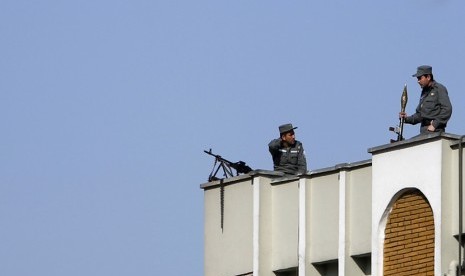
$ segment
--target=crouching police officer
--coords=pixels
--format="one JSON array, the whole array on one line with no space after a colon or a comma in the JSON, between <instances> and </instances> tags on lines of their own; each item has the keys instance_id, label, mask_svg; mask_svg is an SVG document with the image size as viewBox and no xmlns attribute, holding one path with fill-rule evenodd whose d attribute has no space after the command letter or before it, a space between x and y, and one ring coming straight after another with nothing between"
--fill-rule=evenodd
<instances>
[{"instance_id":1,"label":"crouching police officer","mask_svg":"<svg viewBox=\"0 0 465 276\"><path fill-rule=\"evenodd\" d=\"M271 155L273 160L274 166L274 170L282 172L293 175L302 174L307 173L307 165L304 148L301 142L295 140L295 134L294 130L298 127L293 127L292 124L286 124L279 126L280 138L274 139L268 144Z\"/></svg>"}]
</instances>

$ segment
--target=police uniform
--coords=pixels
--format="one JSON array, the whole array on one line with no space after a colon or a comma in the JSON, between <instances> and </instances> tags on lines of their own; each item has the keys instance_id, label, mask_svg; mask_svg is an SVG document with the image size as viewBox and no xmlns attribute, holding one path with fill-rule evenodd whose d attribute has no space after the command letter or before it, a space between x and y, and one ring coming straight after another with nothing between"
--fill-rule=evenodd
<instances>
[{"instance_id":1,"label":"police uniform","mask_svg":"<svg viewBox=\"0 0 465 276\"><path fill-rule=\"evenodd\" d=\"M307 165L304 148L301 142L296 140L294 144L287 148L282 146L282 139L274 139L268 144L269 150L272 156L275 171L283 172L286 174L303 174L307 172ZM294 129L291 124L288 124L280 126L280 135L286 132Z\"/></svg>"},{"instance_id":2,"label":"police uniform","mask_svg":"<svg viewBox=\"0 0 465 276\"><path fill-rule=\"evenodd\" d=\"M420 101L416 109L416 113L405 118L405 123L412 124L414 125L419 123L421 124L420 133L423 134L430 132L427 129L431 122L435 129L435 132L445 131L447 123L451 116L452 112L452 106L448 94L448 92L445 86L433 80L430 85L422 89ZM421 66L417 68L417 73L412 76L417 77L428 74L432 75L432 66Z\"/></svg>"}]
</instances>

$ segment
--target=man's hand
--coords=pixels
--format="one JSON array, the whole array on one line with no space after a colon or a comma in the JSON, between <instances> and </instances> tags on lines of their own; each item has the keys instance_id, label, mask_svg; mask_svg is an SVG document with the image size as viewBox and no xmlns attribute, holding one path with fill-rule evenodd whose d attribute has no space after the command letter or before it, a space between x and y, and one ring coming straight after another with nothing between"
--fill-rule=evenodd
<instances>
[{"instance_id":1,"label":"man's hand","mask_svg":"<svg viewBox=\"0 0 465 276\"><path fill-rule=\"evenodd\" d=\"M399 118L404 118L404 120L407 116L407 113L405 112L399 112Z\"/></svg>"},{"instance_id":2,"label":"man's hand","mask_svg":"<svg viewBox=\"0 0 465 276\"><path fill-rule=\"evenodd\" d=\"M433 125L433 120L431 120L430 124L427 129L428 131L433 132L435 131L435 127Z\"/></svg>"}]
</instances>

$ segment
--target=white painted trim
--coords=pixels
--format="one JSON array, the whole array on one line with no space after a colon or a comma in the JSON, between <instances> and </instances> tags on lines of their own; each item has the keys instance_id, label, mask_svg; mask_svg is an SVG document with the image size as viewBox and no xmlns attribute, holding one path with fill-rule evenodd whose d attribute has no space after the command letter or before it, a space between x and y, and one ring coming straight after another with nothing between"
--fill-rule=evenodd
<instances>
[{"instance_id":1,"label":"white painted trim","mask_svg":"<svg viewBox=\"0 0 465 276\"><path fill-rule=\"evenodd\" d=\"M299 181L299 227L298 234L299 232L298 239L298 276L305 276L306 266L306 178L300 178Z\"/></svg>"},{"instance_id":2,"label":"white painted trim","mask_svg":"<svg viewBox=\"0 0 465 276\"><path fill-rule=\"evenodd\" d=\"M260 227L259 229L260 221L259 222L260 214L260 184L259 177L254 177L253 180L253 276L259 276L259 245L260 247L259 238L259 233Z\"/></svg>"},{"instance_id":3,"label":"white painted trim","mask_svg":"<svg viewBox=\"0 0 465 276\"><path fill-rule=\"evenodd\" d=\"M392 207L393 203L392 201L387 207L381 218L379 223L372 235L372 243L378 245L373 248L372 257L372 271L376 272L372 275L383 275L384 259L384 253L385 231L386 227L388 218L392 211Z\"/></svg>"},{"instance_id":4,"label":"white painted trim","mask_svg":"<svg viewBox=\"0 0 465 276\"><path fill-rule=\"evenodd\" d=\"M339 233L338 256L339 261L338 264L338 276L345 276L345 255L346 247L345 249L346 237L346 230L345 226L346 222L346 214L345 210L346 200L346 180L347 172L343 169L339 174L339 212L338 210L339 216Z\"/></svg>"}]
</instances>

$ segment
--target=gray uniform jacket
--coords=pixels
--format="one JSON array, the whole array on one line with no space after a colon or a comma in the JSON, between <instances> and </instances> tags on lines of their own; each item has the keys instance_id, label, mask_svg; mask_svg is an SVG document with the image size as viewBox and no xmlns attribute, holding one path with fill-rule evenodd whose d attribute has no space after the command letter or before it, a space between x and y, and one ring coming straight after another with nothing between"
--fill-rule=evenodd
<instances>
[{"instance_id":1,"label":"gray uniform jacket","mask_svg":"<svg viewBox=\"0 0 465 276\"><path fill-rule=\"evenodd\" d=\"M427 129L433 120L433 125L437 132L444 131L451 116L452 112L452 107L446 87L441 84L434 81L430 87L423 88L419 104L416 109L416 113L405 118L405 123L416 125L415 124L421 123L420 133L428 133Z\"/></svg>"},{"instance_id":2,"label":"gray uniform jacket","mask_svg":"<svg viewBox=\"0 0 465 276\"><path fill-rule=\"evenodd\" d=\"M287 174L303 174L307 172L307 164L304 149L302 143L296 140L293 146L286 148L282 147L281 143L281 139L273 139L269 144L269 150L272 156L273 161L274 165L274 170L283 172Z\"/></svg>"}]
</instances>

